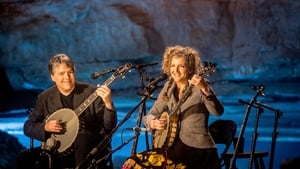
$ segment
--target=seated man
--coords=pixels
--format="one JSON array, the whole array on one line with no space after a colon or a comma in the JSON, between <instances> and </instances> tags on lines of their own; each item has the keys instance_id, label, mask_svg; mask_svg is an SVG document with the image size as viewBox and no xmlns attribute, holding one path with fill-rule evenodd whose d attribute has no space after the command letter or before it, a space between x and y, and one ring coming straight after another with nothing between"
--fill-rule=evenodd
<instances>
[{"instance_id":1,"label":"seated man","mask_svg":"<svg viewBox=\"0 0 300 169\"><path fill-rule=\"evenodd\" d=\"M46 144L44 149L38 148L31 149L20 153L17 160L17 169L26 168L42 168L44 169L51 165L51 167L56 169L61 168L72 168L83 163L89 153L117 124L117 117L116 110L113 104L111 96L111 90L105 85L98 87L77 81L75 75L75 66L71 59L66 54L58 54L51 58L48 65L50 77L55 84L38 95L35 107L29 116L28 120L24 123L24 132L26 136L39 140L45 143L50 142L50 147ZM51 154L51 163L48 163L47 153L44 157L43 153L52 148L51 146L62 146L63 144L59 145L55 145L52 139L49 140L53 134L60 134L61 138L64 138L67 125L75 125L70 128L74 128L79 125L78 133L71 137L74 137L73 142L69 137L58 141L63 142L71 142L71 145L64 151L59 153ZM67 116L75 114L79 124L74 123L66 125L68 122L62 122L61 118L55 119L56 116ZM93 94L96 98L92 101L86 99ZM102 149L104 150L108 149L110 144L104 144L108 146ZM106 165L106 161L103 161L101 165ZM100 132L103 133L101 137ZM103 152L98 152L101 153L106 154Z\"/></svg>"}]
</instances>

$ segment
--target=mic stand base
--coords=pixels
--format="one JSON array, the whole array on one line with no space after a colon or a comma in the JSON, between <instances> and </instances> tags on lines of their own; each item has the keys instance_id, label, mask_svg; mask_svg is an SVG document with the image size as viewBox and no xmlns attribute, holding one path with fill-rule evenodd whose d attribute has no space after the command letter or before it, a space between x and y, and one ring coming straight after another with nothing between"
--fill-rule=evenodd
<instances>
[{"instance_id":1,"label":"mic stand base","mask_svg":"<svg viewBox=\"0 0 300 169\"><path fill-rule=\"evenodd\" d=\"M103 140L93 149L91 151L87 156L85 160L77 166L76 165L76 169L87 169L81 167L86 166L86 163L92 161L90 160L96 158L95 155L96 155L103 151L103 148L108 146L109 145L113 135L117 129L119 129L121 125L123 125L130 117L133 113L139 106L145 102L148 97L144 97L139 103L140 104L136 105L130 112L129 111L122 121L120 121L117 125L109 134L105 136Z\"/></svg>"}]
</instances>

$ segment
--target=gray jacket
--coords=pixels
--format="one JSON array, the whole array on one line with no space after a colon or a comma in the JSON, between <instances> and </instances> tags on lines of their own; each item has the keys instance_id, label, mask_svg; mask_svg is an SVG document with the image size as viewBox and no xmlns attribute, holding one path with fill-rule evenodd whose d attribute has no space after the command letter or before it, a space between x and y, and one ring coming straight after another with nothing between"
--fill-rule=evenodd
<instances>
[{"instance_id":1,"label":"gray jacket","mask_svg":"<svg viewBox=\"0 0 300 169\"><path fill-rule=\"evenodd\" d=\"M197 148L215 148L216 146L209 132L208 127L208 121L210 113L214 115L219 116L223 114L224 110L223 106L216 96L211 97L211 99L207 99L201 92L198 88L194 87L193 86L191 94L181 106L180 111L177 113L182 113L183 118L180 123L179 137L183 143L189 146ZM149 123L151 119L155 119L160 117L161 113L167 111L171 114L173 109L177 104L174 94L175 86L175 82L171 87L168 93L169 100L165 101L162 97L162 95L166 90L168 85L168 81L162 89L157 99L147 115L143 119L144 123L147 128L150 128Z\"/></svg>"}]
</instances>

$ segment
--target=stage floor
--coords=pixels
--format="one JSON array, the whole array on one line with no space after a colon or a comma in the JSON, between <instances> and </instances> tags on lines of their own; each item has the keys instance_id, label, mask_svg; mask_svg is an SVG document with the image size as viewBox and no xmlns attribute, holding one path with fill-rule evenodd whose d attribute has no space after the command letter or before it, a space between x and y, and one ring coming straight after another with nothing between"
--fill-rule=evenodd
<instances>
[{"instance_id":1,"label":"stage floor","mask_svg":"<svg viewBox=\"0 0 300 169\"><path fill-rule=\"evenodd\" d=\"M114 150L113 154L114 168L119 169L126 158L130 156L134 151L139 152L143 151L147 149L147 142L151 148L151 134L141 131L137 137L136 133L132 130L126 130L126 128L136 127L139 114L139 108L134 109L140 102L138 98L117 97L113 99L118 110L118 114L119 124L121 121L123 125L120 126L113 135L112 145ZM291 159L300 156L300 124L298 124L300 110L299 105L299 101L289 101L273 102L268 101L267 104L283 112L283 116L279 118L278 129L278 136L276 140L273 168L276 169L280 169L280 165L283 160ZM0 113L0 130L5 131L18 138L19 142L26 147L29 147L30 141L23 133L23 126L24 122L27 118L26 109L15 109ZM238 135L245 113L246 107L237 101L238 99L249 100L251 96L236 96L232 97L220 97L225 107L225 115L218 117L210 116L210 123L217 119L232 119L236 121L238 125L238 130L236 135ZM260 119L259 130L258 128L259 135L257 141L257 146L256 150L261 150L270 152L270 148L272 139L274 112L269 110L265 110ZM246 126L245 135L246 140L244 148L250 150L255 113L255 111L251 111L248 122ZM237 166L242 169L247 168L249 162L248 158L243 160L237 160ZM152 101L146 101L146 109L148 110L153 103ZM265 158L265 163L267 169L269 165L269 158ZM124 118L131 113L130 118L123 123ZM137 146L133 148L133 141L135 141ZM36 147L41 143L35 142ZM219 146L220 151L223 148ZM146 137L149 141L146 142Z\"/></svg>"}]
</instances>

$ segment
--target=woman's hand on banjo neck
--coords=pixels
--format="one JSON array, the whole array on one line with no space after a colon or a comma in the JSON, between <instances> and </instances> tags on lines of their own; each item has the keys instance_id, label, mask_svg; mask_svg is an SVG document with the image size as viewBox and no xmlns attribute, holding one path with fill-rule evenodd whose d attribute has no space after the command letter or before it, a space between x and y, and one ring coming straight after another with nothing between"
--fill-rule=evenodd
<instances>
[{"instance_id":1,"label":"woman's hand on banjo neck","mask_svg":"<svg viewBox=\"0 0 300 169\"><path fill-rule=\"evenodd\" d=\"M190 83L197 87L200 91L201 90L202 93L206 96L212 95L209 85L202 76L197 75L193 75L193 76L190 81Z\"/></svg>"}]
</instances>

